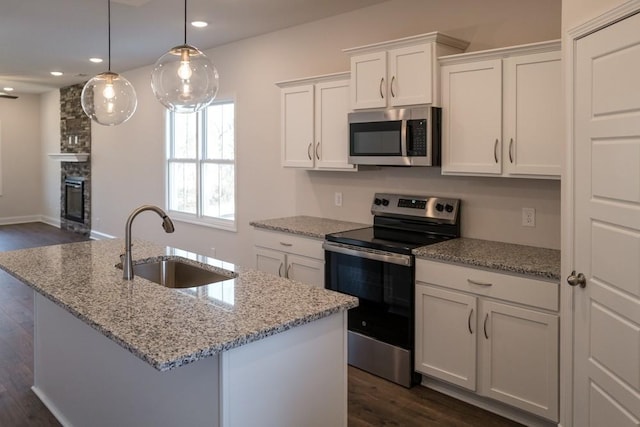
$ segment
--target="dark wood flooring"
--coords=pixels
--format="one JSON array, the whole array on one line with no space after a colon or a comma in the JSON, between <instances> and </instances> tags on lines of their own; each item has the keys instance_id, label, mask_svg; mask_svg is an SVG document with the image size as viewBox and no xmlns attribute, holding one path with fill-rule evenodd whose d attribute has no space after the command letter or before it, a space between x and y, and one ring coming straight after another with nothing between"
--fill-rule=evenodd
<instances>
[{"instance_id":1,"label":"dark wood flooring","mask_svg":"<svg viewBox=\"0 0 640 427\"><path fill-rule=\"evenodd\" d=\"M474 427L483 426L516 426L520 425L506 419L421 386L406 389L357 369L349 366L349 427L364 427L399 426L405 427L448 426ZM30 389L33 382L33 297L32 290L0 269L0 427L46 426L61 426ZM40 223L0 226L0 251L88 240L82 236Z\"/></svg>"},{"instance_id":2,"label":"dark wood flooring","mask_svg":"<svg viewBox=\"0 0 640 427\"><path fill-rule=\"evenodd\" d=\"M56 426L60 425L30 389L33 382L33 290L0 269L0 426L14 427L31 426ZM30 223L17 225L0 226L0 251L4 251L63 243L88 240L86 237L59 229L42 223Z\"/></svg>"}]
</instances>

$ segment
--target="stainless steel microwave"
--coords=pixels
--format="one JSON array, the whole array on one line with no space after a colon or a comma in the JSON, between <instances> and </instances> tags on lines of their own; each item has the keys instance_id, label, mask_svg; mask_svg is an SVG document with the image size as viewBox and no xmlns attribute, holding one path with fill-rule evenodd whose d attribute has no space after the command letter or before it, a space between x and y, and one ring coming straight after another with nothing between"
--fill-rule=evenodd
<instances>
[{"instance_id":1,"label":"stainless steel microwave","mask_svg":"<svg viewBox=\"0 0 640 427\"><path fill-rule=\"evenodd\" d=\"M348 117L349 125L349 163L353 164L389 166L440 166L441 124L441 108L435 107L417 108L397 109L349 113Z\"/></svg>"}]
</instances>

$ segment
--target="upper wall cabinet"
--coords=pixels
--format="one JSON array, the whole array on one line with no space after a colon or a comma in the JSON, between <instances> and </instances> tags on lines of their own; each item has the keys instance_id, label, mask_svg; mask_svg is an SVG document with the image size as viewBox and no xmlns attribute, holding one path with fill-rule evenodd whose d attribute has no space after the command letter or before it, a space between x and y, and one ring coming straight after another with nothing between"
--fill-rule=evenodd
<instances>
[{"instance_id":1,"label":"upper wall cabinet","mask_svg":"<svg viewBox=\"0 0 640 427\"><path fill-rule=\"evenodd\" d=\"M351 108L355 110L360 109L395 107L425 104L439 104L439 82L438 57L463 52L469 43L435 32L426 34L344 50L351 58Z\"/></svg>"},{"instance_id":2,"label":"upper wall cabinet","mask_svg":"<svg viewBox=\"0 0 640 427\"><path fill-rule=\"evenodd\" d=\"M442 157L442 173L453 175L478 175L556 179L560 177L563 139L563 101L560 41L553 41L440 58L442 82L443 130Z\"/></svg>"},{"instance_id":3,"label":"upper wall cabinet","mask_svg":"<svg viewBox=\"0 0 640 427\"><path fill-rule=\"evenodd\" d=\"M281 89L281 146L282 166L289 167L322 170L355 170L355 166L348 163L348 140L349 86L349 72L276 83Z\"/></svg>"}]
</instances>

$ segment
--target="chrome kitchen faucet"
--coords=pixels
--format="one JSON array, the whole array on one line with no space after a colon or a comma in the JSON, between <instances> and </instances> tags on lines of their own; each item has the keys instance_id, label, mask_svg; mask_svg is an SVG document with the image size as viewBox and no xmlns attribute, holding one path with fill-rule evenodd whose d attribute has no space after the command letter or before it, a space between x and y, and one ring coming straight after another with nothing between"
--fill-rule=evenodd
<instances>
[{"instance_id":1,"label":"chrome kitchen faucet","mask_svg":"<svg viewBox=\"0 0 640 427\"><path fill-rule=\"evenodd\" d=\"M150 210L156 212L163 220L162 226L166 233L174 233L174 225L170 217L159 207L152 205L142 205L134 210L128 217L125 228L125 252L121 257L123 272L123 279L128 280L132 280L134 277L132 255L131 230L134 218L139 214L144 211Z\"/></svg>"}]
</instances>

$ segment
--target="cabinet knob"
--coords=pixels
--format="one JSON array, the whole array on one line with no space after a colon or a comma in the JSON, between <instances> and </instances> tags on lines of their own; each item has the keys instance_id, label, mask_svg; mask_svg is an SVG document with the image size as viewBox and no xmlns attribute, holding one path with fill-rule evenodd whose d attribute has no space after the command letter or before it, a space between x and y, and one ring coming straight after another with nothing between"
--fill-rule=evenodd
<instances>
[{"instance_id":1,"label":"cabinet knob","mask_svg":"<svg viewBox=\"0 0 640 427\"><path fill-rule=\"evenodd\" d=\"M567 283L571 286L573 287L578 286L581 288L585 288L586 286L586 278L583 273L578 273L576 276L576 271L574 270L567 278Z\"/></svg>"}]
</instances>

